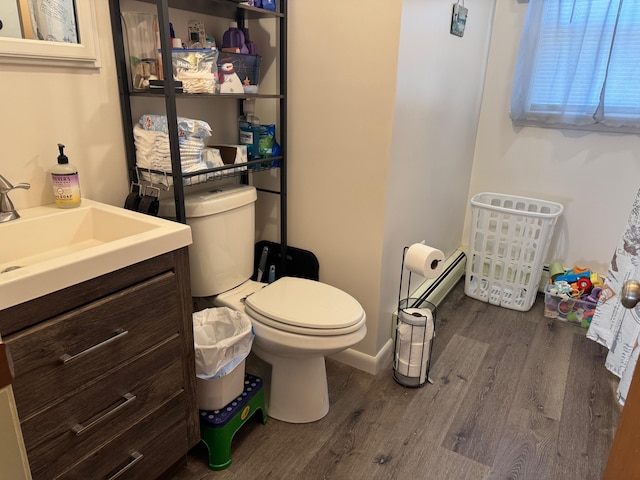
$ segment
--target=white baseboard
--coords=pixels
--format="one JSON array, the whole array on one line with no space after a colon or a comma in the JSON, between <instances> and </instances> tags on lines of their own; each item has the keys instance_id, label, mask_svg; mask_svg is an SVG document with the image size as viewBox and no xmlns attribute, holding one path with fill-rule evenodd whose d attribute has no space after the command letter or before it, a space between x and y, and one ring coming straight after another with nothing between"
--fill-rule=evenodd
<instances>
[{"instance_id":1,"label":"white baseboard","mask_svg":"<svg viewBox=\"0 0 640 480\"><path fill-rule=\"evenodd\" d=\"M446 259L441 275L434 279L427 280L412 293L412 298L422 298L437 307L451 290L465 274L466 258L463 250L459 249ZM389 338L380 351L374 356L365 354L352 348L330 356L331 358L371 374L375 375L390 364L393 356L394 338ZM395 325L397 312L393 311L393 330L395 330Z\"/></svg>"},{"instance_id":2,"label":"white baseboard","mask_svg":"<svg viewBox=\"0 0 640 480\"><path fill-rule=\"evenodd\" d=\"M427 280L414 291L411 295L412 298L421 298L429 302L437 307L465 274L466 266L466 256L462 249L458 249L444 261L442 273L436 278Z\"/></svg>"},{"instance_id":3,"label":"white baseboard","mask_svg":"<svg viewBox=\"0 0 640 480\"><path fill-rule=\"evenodd\" d=\"M383 368L387 368L390 364L393 352L393 340L390 338L376 355L375 357L370 355L365 354L352 348L346 350L330 356L331 358L368 373L375 375L380 372Z\"/></svg>"}]
</instances>

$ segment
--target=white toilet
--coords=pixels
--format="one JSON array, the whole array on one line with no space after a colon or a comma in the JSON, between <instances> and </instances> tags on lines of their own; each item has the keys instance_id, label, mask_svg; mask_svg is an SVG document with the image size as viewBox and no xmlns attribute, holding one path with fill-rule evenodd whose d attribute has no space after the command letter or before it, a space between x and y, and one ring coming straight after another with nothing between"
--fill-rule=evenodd
<instances>
[{"instance_id":1,"label":"white toilet","mask_svg":"<svg viewBox=\"0 0 640 480\"><path fill-rule=\"evenodd\" d=\"M188 224L192 227L193 244L189 248L192 293L194 297L215 297L214 304L244 311L251 318L255 334L252 350L259 358L271 365L271 382L267 404L268 415L279 420L294 423L305 423L319 420L328 413L329 403L324 356L345 350L362 340L366 334L366 315L361 305L347 293L324 283L293 277L283 277L268 285L250 280L254 270L255 211L256 191L254 187L243 185L227 185L215 189L190 195L185 198L185 210ZM175 204L162 202L160 215L170 217L175 215Z\"/></svg>"}]
</instances>

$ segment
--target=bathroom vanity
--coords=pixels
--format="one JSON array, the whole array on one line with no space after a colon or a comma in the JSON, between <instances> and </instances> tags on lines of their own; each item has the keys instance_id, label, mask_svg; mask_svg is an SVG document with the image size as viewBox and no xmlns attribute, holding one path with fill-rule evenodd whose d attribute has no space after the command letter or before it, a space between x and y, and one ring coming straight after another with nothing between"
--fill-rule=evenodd
<instances>
[{"instance_id":1,"label":"bathroom vanity","mask_svg":"<svg viewBox=\"0 0 640 480\"><path fill-rule=\"evenodd\" d=\"M0 333L13 361L14 378L12 388L30 468L34 479L64 478L119 479L155 478L185 458L187 451L199 441L198 412L195 399L195 372L188 256L189 226L136 214L127 219L138 225L126 238L107 240L102 231L107 218L118 231L119 215L132 215L116 208L83 201L84 215L92 218L92 227L85 234L95 240L77 244L62 263L75 267L65 278L84 278L78 282L40 295L0 309ZM35 291L44 288L39 280L51 263L50 274L63 269L58 256L23 268ZM0 275L0 296L11 289L11 278L3 284L2 275L15 275L14 283L20 281L18 269ZM44 221L48 213L30 219L28 213L15 228ZM144 259L124 266L116 265L131 254L133 248ZM73 214L57 213L56 222L61 225ZM107 269L106 273L86 278L86 272ZM174 241L160 244L173 234ZM78 238L83 225L72 237ZM18 264L28 264L25 256ZM122 241L122 249L118 251L117 244Z\"/></svg>"},{"instance_id":2,"label":"bathroom vanity","mask_svg":"<svg viewBox=\"0 0 640 480\"><path fill-rule=\"evenodd\" d=\"M177 461L199 440L197 409L194 399L193 345L188 281L187 249L181 249L65 289L0 312L0 330L13 358L15 378L13 390L33 479L52 478L65 471L65 478L108 478L129 467L120 478L155 478Z\"/></svg>"}]
</instances>

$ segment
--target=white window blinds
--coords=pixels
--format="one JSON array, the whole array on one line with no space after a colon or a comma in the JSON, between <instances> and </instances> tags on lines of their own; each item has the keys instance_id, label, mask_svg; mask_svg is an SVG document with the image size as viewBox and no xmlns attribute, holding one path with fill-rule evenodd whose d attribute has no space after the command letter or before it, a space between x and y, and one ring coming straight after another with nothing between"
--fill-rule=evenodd
<instances>
[{"instance_id":1,"label":"white window blinds","mask_svg":"<svg viewBox=\"0 0 640 480\"><path fill-rule=\"evenodd\" d=\"M511 117L514 124L616 131L640 132L640 0L530 0L516 67L511 102Z\"/></svg>"}]
</instances>

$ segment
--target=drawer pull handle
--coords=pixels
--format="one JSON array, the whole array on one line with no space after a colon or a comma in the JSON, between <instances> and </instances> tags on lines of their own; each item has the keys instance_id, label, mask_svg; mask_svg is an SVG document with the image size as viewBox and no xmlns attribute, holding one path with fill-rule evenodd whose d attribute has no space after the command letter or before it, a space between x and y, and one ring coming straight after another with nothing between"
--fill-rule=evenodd
<instances>
[{"instance_id":1,"label":"drawer pull handle","mask_svg":"<svg viewBox=\"0 0 640 480\"><path fill-rule=\"evenodd\" d=\"M58 362L63 365L75 360L111 343L129 333L123 329L117 329L114 336L81 352L75 355L64 354L58 358Z\"/></svg>"},{"instance_id":2,"label":"drawer pull handle","mask_svg":"<svg viewBox=\"0 0 640 480\"><path fill-rule=\"evenodd\" d=\"M129 393L127 393L122 397L125 401L119 404L115 407L106 413L85 426L78 424L74 425L71 429L76 435L80 435L93 427L104 420L110 417L136 399L136 396Z\"/></svg>"},{"instance_id":3,"label":"drawer pull handle","mask_svg":"<svg viewBox=\"0 0 640 480\"><path fill-rule=\"evenodd\" d=\"M143 458L143 454L139 453L138 451L134 451L131 455L132 460L125 466L108 479L109 480L115 480L131 468Z\"/></svg>"}]
</instances>

